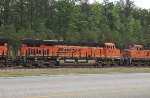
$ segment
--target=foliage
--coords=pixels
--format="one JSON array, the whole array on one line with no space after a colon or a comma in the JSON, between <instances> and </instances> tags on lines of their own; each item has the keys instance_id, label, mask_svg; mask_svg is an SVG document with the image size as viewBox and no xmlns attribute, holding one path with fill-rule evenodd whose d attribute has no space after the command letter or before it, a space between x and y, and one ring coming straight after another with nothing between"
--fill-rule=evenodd
<instances>
[{"instance_id":1,"label":"foliage","mask_svg":"<svg viewBox=\"0 0 150 98\"><path fill-rule=\"evenodd\" d=\"M102 3L94 2L96 3L91 4L86 0L0 0L0 37L6 37L10 39L14 45L17 45L22 38L29 38L50 39L54 39L67 41L84 42L113 42L117 44L120 48L124 48L131 44L145 44L150 43L150 10L146 9L142 9L135 6L133 1L127 0L121 0L116 3L110 2L106 0Z\"/></svg>"}]
</instances>

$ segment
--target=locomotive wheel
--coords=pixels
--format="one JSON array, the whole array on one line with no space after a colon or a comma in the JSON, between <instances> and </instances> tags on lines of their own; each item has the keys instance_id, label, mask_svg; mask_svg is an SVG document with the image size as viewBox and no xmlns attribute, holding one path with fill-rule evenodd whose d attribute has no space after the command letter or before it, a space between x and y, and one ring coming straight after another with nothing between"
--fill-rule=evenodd
<instances>
[{"instance_id":1,"label":"locomotive wheel","mask_svg":"<svg viewBox=\"0 0 150 98\"><path fill-rule=\"evenodd\" d=\"M149 66L149 65L147 63L142 66L147 67Z\"/></svg>"},{"instance_id":2,"label":"locomotive wheel","mask_svg":"<svg viewBox=\"0 0 150 98\"><path fill-rule=\"evenodd\" d=\"M104 66L102 64L98 64L97 66L98 68L102 68Z\"/></svg>"},{"instance_id":3,"label":"locomotive wheel","mask_svg":"<svg viewBox=\"0 0 150 98\"><path fill-rule=\"evenodd\" d=\"M116 63L115 62L114 67L118 67L119 65L120 64Z\"/></svg>"},{"instance_id":4,"label":"locomotive wheel","mask_svg":"<svg viewBox=\"0 0 150 98\"><path fill-rule=\"evenodd\" d=\"M142 67L142 65L140 61L137 65L138 67Z\"/></svg>"},{"instance_id":5,"label":"locomotive wheel","mask_svg":"<svg viewBox=\"0 0 150 98\"><path fill-rule=\"evenodd\" d=\"M27 63L29 64L24 64L23 67L33 67L31 63Z\"/></svg>"},{"instance_id":6,"label":"locomotive wheel","mask_svg":"<svg viewBox=\"0 0 150 98\"><path fill-rule=\"evenodd\" d=\"M130 67L135 67L135 66L134 62L131 62L130 65Z\"/></svg>"},{"instance_id":7,"label":"locomotive wheel","mask_svg":"<svg viewBox=\"0 0 150 98\"><path fill-rule=\"evenodd\" d=\"M109 61L106 63L106 67L111 67L111 65Z\"/></svg>"},{"instance_id":8,"label":"locomotive wheel","mask_svg":"<svg viewBox=\"0 0 150 98\"><path fill-rule=\"evenodd\" d=\"M0 64L0 68L2 67L6 67L5 66L4 64Z\"/></svg>"}]
</instances>

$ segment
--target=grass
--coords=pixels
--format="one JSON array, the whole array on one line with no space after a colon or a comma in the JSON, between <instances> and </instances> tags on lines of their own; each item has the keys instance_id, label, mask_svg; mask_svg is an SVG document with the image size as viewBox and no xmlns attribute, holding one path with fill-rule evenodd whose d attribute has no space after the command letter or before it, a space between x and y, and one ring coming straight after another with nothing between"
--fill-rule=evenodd
<instances>
[{"instance_id":1,"label":"grass","mask_svg":"<svg viewBox=\"0 0 150 98\"><path fill-rule=\"evenodd\" d=\"M16 76L28 76L43 75L60 75L64 74L62 75L75 74L104 74L119 73L150 73L150 68L98 68L100 69L93 68L89 69L91 68L86 68L80 69L82 68L79 68L75 69L18 69L4 70L0 70L0 77Z\"/></svg>"}]
</instances>

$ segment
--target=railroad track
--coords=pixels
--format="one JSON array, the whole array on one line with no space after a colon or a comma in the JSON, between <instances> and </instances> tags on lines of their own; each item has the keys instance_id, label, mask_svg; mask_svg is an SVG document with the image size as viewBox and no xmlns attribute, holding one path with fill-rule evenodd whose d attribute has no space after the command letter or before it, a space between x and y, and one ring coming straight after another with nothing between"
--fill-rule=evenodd
<instances>
[{"instance_id":1,"label":"railroad track","mask_svg":"<svg viewBox=\"0 0 150 98\"><path fill-rule=\"evenodd\" d=\"M111 69L116 68L116 69L123 68L150 68L150 66L108 66L110 67L105 66L101 67L87 66L62 66L48 67L26 67L18 66L20 67L17 66L15 67L0 67L0 70L7 70L20 69L28 70L29 68L29 70L32 69L106 69L109 68L109 69L113 68Z\"/></svg>"}]
</instances>

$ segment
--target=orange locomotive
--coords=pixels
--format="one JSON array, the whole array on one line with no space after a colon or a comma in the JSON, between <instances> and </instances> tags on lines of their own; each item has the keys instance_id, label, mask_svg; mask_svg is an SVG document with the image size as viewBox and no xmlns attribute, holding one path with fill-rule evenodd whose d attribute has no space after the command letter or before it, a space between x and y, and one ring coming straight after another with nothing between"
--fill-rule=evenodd
<instances>
[{"instance_id":1,"label":"orange locomotive","mask_svg":"<svg viewBox=\"0 0 150 98\"><path fill-rule=\"evenodd\" d=\"M12 63L12 54L10 48L8 39L4 38L0 38L0 66L9 65L13 64Z\"/></svg>"},{"instance_id":2,"label":"orange locomotive","mask_svg":"<svg viewBox=\"0 0 150 98\"><path fill-rule=\"evenodd\" d=\"M132 47L131 45L129 49L125 49L123 52L124 62L124 64L132 66L146 66L150 65L150 46L148 45L144 47L143 45L133 45Z\"/></svg>"},{"instance_id":3,"label":"orange locomotive","mask_svg":"<svg viewBox=\"0 0 150 98\"><path fill-rule=\"evenodd\" d=\"M119 65L121 61L121 57L120 50L116 48L114 44L112 43L106 43L103 45L102 45L98 43L90 43L78 42L80 43L67 42L51 40L47 40L31 39L23 39L21 43L21 47L20 52L18 56L19 61L18 64L27 65L42 65L53 66L58 65L87 65L104 66Z\"/></svg>"}]
</instances>

